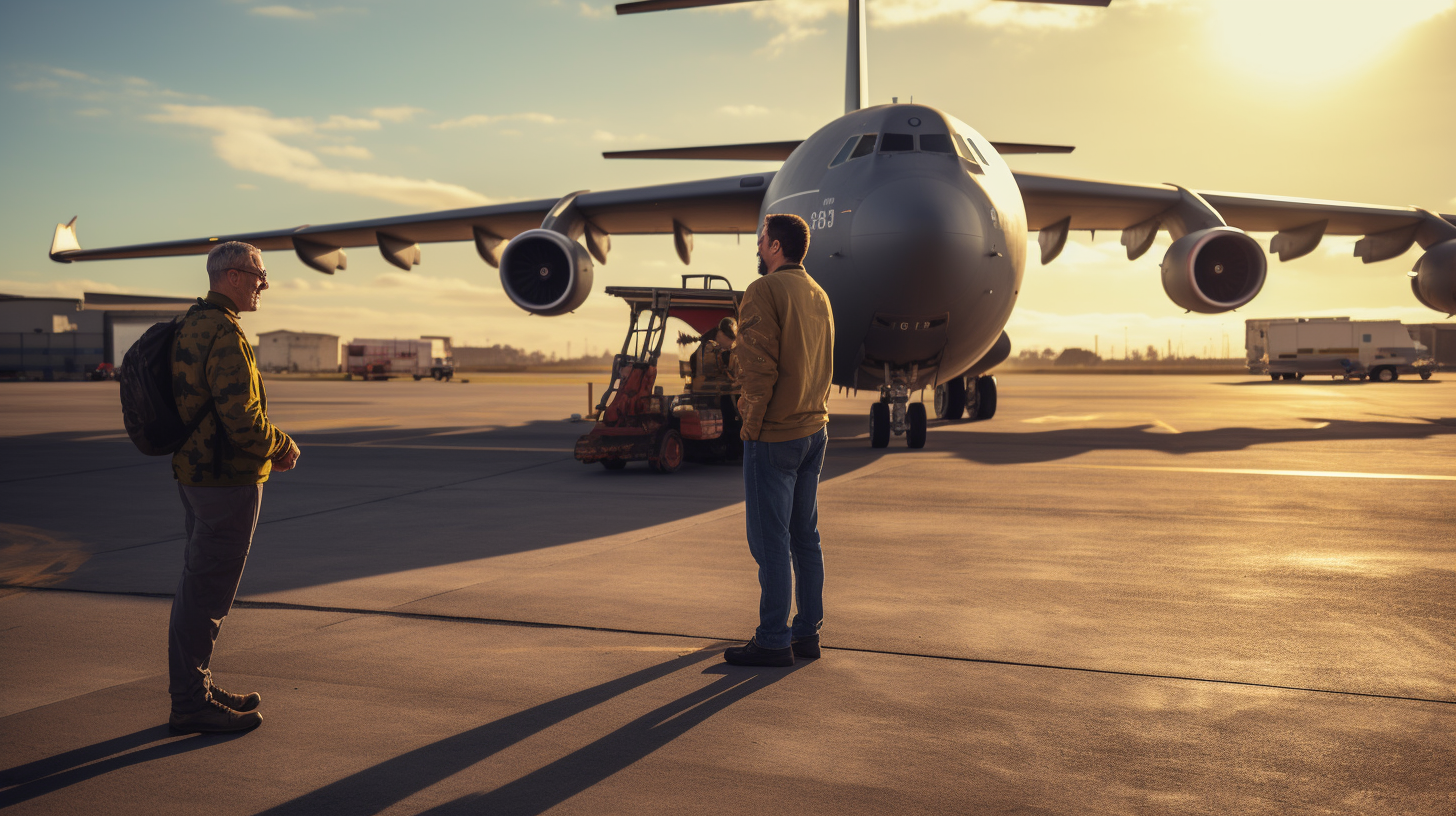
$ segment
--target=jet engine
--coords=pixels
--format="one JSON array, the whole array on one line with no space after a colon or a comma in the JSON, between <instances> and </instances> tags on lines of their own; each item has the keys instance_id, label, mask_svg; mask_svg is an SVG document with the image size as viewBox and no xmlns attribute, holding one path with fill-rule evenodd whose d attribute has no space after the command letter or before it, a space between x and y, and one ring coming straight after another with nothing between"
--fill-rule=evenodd
<instances>
[{"instance_id":1,"label":"jet engine","mask_svg":"<svg viewBox=\"0 0 1456 816\"><path fill-rule=\"evenodd\" d=\"M1162 278L1165 291L1173 302L1191 311L1208 314L1227 312L1247 304L1258 294L1264 284L1267 268L1267 259L1257 242L1243 231L1230 227L1220 226L1188 233L1172 243L1162 263Z\"/></svg>"},{"instance_id":2,"label":"jet engine","mask_svg":"<svg viewBox=\"0 0 1456 816\"><path fill-rule=\"evenodd\" d=\"M1456 240L1449 240L1433 246L1417 262L1411 278L1412 291L1417 300L1427 307L1450 315L1456 312Z\"/></svg>"},{"instance_id":3,"label":"jet engine","mask_svg":"<svg viewBox=\"0 0 1456 816\"><path fill-rule=\"evenodd\" d=\"M582 304L589 295L593 281L593 263L586 249L562 233L545 229L534 229L523 232L511 240L502 252L499 268L502 287L513 302L522 309L537 315L552 316L570 312Z\"/></svg>"}]
</instances>

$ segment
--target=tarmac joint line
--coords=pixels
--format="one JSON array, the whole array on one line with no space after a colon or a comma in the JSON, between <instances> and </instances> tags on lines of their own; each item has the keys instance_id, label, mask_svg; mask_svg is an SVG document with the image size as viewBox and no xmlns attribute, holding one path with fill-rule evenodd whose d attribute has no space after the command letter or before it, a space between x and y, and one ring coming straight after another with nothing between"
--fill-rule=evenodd
<instances>
[{"instance_id":1,"label":"tarmac joint line","mask_svg":"<svg viewBox=\"0 0 1456 816\"><path fill-rule=\"evenodd\" d=\"M1038 669L1135 678L1168 680L1298 692L1456 706L1456 700L1235 680L1017 661L856 647L822 646L823 650L979 664ZM494 618L303 604L286 602L236 600L233 608L314 612L473 624L597 632L735 643L742 640L738 637L704 635L576 624L539 622ZM0 589L8 589L162 599L172 599L172 593L95 590L0 583Z\"/></svg>"}]
</instances>

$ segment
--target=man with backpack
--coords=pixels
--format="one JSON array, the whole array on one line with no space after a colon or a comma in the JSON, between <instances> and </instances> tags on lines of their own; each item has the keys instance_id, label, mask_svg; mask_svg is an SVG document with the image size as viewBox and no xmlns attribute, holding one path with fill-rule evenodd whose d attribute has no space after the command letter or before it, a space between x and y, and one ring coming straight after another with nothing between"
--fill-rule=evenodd
<instances>
[{"instance_id":1,"label":"man with backpack","mask_svg":"<svg viewBox=\"0 0 1456 816\"><path fill-rule=\"evenodd\" d=\"M261 292L269 287L259 249L241 242L225 242L211 249L206 262L211 290L177 323L171 350L172 393L180 420L190 431L171 459L186 514L187 539L183 570L170 617L169 660L172 729L190 732L243 731L261 724L258 693L234 694L215 685L208 666L220 626L233 603L258 519L264 484L272 471L292 470L300 454L297 444L268 420L264 388L251 346L239 324L239 313L256 310Z\"/></svg>"}]
</instances>

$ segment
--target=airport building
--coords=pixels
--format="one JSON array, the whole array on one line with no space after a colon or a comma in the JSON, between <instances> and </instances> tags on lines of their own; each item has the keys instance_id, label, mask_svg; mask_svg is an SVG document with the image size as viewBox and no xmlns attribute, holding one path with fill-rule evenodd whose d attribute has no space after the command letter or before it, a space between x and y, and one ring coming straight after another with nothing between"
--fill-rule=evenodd
<instances>
[{"instance_id":1,"label":"airport building","mask_svg":"<svg viewBox=\"0 0 1456 816\"><path fill-rule=\"evenodd\" d=\"M1407 325L1407 329L1416 340L1427 347L1431 355L1441 370L1448 371L1456 370L1456 324L1444 323Z\"/></svg>"},{"instance_id":2,"label":"airport building","mask_svg":"<svg viewBox=\"0 0 1456 816\"><path fill-rule=\"evenodd\" d=\"M338 335L277 330L260 333L256 352L257 364L263 372L335 372L339 370L340 344Z\"/></svg>"},{"instance_id":3,"label":"airport building","mask_svg":"<svg viewBox=\"0 0 1456 816\"><path fill-rule=\"evenodd\" d=\"M119 365L127 350L149 326L184 313L195 299L95 293L85 293L81 299L0 295L0 379L78 380L86 378L104 363Z\"/></svg>"}]
</instances>

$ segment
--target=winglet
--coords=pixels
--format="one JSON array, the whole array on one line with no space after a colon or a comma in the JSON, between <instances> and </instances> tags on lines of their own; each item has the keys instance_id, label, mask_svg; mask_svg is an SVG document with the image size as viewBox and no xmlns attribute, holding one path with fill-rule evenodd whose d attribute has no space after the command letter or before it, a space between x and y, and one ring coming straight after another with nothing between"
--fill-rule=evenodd
<instances>
[{"instance_id":1,"label":"winglet","mask_svg":"<svg viewBox=\"0 0 1456 816\"><path fill-rule=\"evenodd\" d=\"M63 225L57 224L49 255L52 260L61 263L71 263L66 258L57 256L73 251L81 250L76 234L75 225L78 218L74 216L69 222Z\"/></svg>"}]
</instances>

